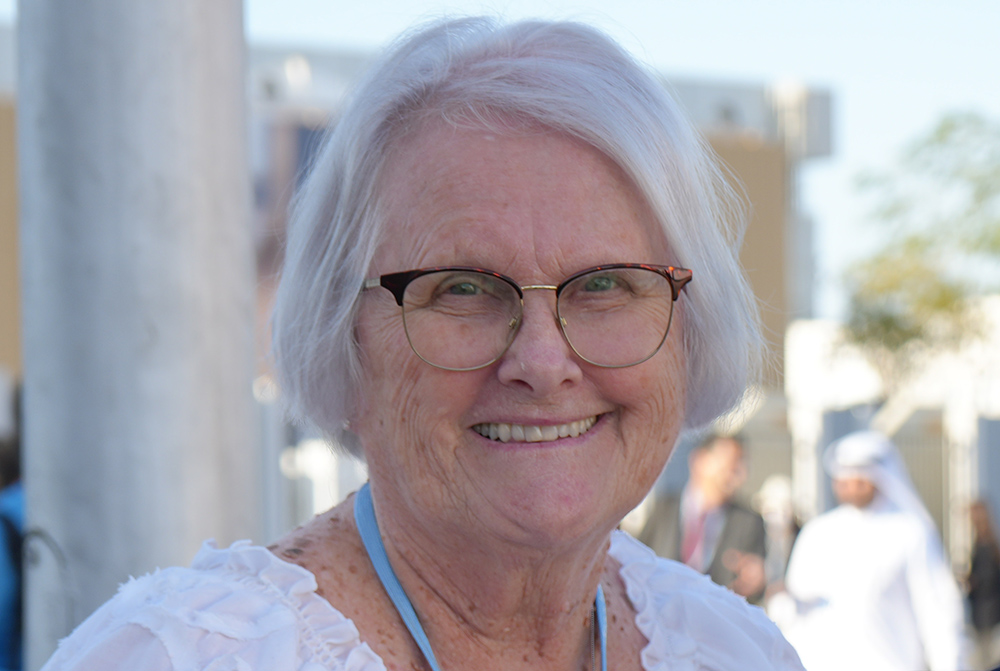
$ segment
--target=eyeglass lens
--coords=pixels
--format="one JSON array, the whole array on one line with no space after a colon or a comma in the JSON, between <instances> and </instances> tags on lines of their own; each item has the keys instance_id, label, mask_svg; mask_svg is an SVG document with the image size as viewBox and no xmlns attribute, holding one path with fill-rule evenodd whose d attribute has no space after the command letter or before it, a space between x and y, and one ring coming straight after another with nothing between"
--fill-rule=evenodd
<instances>
[{"instance_id":1,"label":"eyeglass lens","mask_svg":"<svg viewBox=\"0 0 1000 671\"><path fill-rule=\"evenodd\" d=\"M414 351L429 364L448 369L467 370L489 365L503 354L516 335L522 314L522 304L517 289L504 279L486 273L464 270L442 270L417 277L407 285L403 300L403 318L407 336ZM593 364L612 367L634 365L654 355L665 339L671 320L673 301L671 282L655 270L640 268L598 269L577 277L562 288L557 298L557 314L566 340L580 357Z\"/></svg>"}]
</instances>

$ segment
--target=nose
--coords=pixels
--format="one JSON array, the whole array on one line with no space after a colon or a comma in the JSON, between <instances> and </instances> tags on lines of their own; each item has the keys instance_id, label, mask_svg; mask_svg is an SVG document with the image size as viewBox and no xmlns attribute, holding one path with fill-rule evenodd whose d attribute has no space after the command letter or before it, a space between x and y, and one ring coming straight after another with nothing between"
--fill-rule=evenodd
<instances>
[{"instance_id":1,"label":"nose","mask_svg":"<svg viewBox=\"0 0 1000 671\"><path fill-rule=\"evenodd\" d=\"M580 382L583 375L579 360L565 339L559 325L555 307L555 294L548 291L525 291L521 326L514 340L499 362L498 375L502 383L521 387L538 396L543 396Z\"/></svg>"}]
</instances>

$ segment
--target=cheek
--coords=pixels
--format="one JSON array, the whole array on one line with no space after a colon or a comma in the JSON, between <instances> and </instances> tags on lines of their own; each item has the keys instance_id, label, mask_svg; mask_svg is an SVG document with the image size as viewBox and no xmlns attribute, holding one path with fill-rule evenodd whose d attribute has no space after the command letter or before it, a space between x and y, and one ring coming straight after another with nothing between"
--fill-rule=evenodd
<instances>
[{"instance_id":1,"label":"cheek","mask_svg":"<svg viewBox=\"0 0 1000 671\"><path fill-rule=\"evenodd\" d=\"M412 353L399 322L388 319L360 319L357 332L363 367L363 384L356 431L361 438L365 453L372 467L399 465L414 475L417 469L439 471L447 468L447 455L456 445L462 430L460 421L464 408L474 394L468 387L477 376L467 373L457 374L433 368L420 360Z\"/></svg>"},{"instance_id":2,"label":"cheek","mask_svg":"<svg viewBox=\"0 0 1000 671\"><path fill-rule=\"evenodd\" d=\"M656 364L649 366L641 365L637 368L638 378L633 384L637 389L646 412L655 418L652 424L671 435L678 433L683 425L687 383L686 360L685 352L679 338L668 343L649 363Z\"/></svg>"},{"instance_id":3,"label":"cheek","mask_svg":"<svg viewBox=\"0 0 1000 671\"><path fill-rule=\"evenodd\" d=\"M672 347L668 350L662 351L648 363L657 365L641 365L635 368L635 376L629 381L628 388L632 398L624 401L620 428L627 457L635 469L633 473L637 479L653 481L659 475L671 452L684 422L684 411L686 400L686 370L684 364L685 359L682 347Z\"/></svg>"},{"instance_id":4,"label":"cheek","mask_svg":"<svg viewBox=\"0 0 1000 671\"><path fill-rule=\"evenodd\" d=\"M391 430L391 419L403 420L399 424L405 425L408 413L403 411L407 397L419 382L419 372L408 360L411 356L398 315L389 315L387 310L372 310L362 312L356 331L362 369L362 389L359 401L359 414L357 431L365 443L374 440L381 442L384 432ZM402 411L390 416L385 408L398 408Z\"/></svg>"}]
</instances>

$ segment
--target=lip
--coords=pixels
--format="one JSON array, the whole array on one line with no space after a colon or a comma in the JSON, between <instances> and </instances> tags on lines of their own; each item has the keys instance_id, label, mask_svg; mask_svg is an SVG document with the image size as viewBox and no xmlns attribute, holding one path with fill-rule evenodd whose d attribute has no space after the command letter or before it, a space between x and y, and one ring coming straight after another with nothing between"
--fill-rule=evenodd
<instances>
[{"instance_id":1,"label":"lip","mask_svg":"<svg viewBox=\"0 0 1000 671\"><path fill-rule=\"evenodd\" d=\"M473 431L487 439L497 443L506 444L528 444L544 442L552 442L565 438L576 438L589 432L599 421L603 414L598 414L569 422L556 424L524 424L497 422L484 422L476 424L471 427Z\"/></svg>"}]
</instances>

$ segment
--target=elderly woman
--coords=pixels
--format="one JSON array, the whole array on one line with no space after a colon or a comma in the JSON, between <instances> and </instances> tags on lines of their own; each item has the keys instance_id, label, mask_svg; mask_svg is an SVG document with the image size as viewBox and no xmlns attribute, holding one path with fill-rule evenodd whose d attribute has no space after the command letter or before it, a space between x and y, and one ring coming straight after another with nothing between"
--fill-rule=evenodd
<instances>
[{"instance_id":1,"label":"elderly woman","mask_svg":"<svg viewBox=\"0 0 1000 671\"><path fill-rule=\"evenodd\" d=\"M502 669L801 669L797 656L762 612L683 565L665 561L615 527L652 487L681 431L705 425L739 401L760 348L754 304L735 259L739 231L728 190L707 150L660 85L606 36L578 24L462 20L437 24L403 40L361 85L312 168L295 208L274 322L275 353L284 393L296 411L366 459L371 482L349 499L267 549L240 544L223 551L208 544L190 569L171 569L129 584L62 645L47 670L88 668L253 670Z\"/></svg>"}]
</instances>

